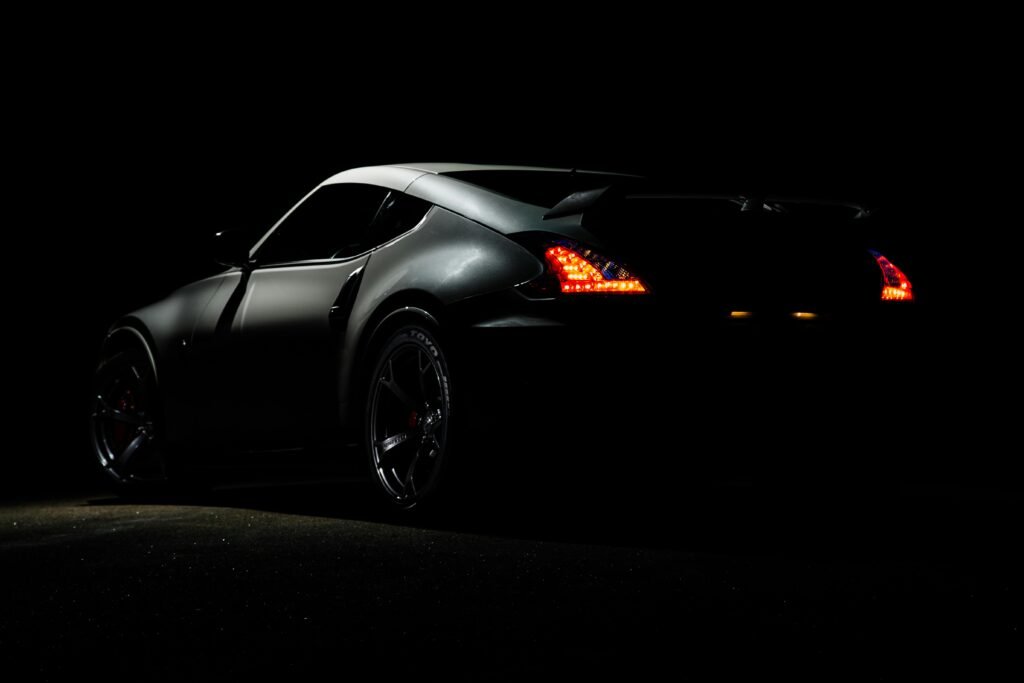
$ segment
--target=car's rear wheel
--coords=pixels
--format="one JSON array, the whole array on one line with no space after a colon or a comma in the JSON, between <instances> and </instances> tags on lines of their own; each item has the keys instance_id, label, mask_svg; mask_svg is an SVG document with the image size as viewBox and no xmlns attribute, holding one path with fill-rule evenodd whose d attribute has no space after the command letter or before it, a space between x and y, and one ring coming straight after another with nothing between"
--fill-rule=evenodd
<instances>
[{"instance_id":1,"label":"car's rear wheel","mask_svg":"<svg viewBox=\"0 0 1024 683\"><path fill-rule=\"evenodd\" d=\"M435 334L421 326L406 326L394 332L378 350L370 381L365 419L366 427L365 439L373 479L389 501L399 507L409 509L422 505L424 501L438 499L437 492L449 473L452 400L452 385L448 363Z\"/></svg>"},{"instance_id":2,"label":"car's rear wheel","mask_svg":"<svg viewBox=\"0 0 1024 683\"><path fill-rule=\"evenodd\" d=\"M159 398L152 365L147 355L143 351L133 349L119 352L104 360L97 369L91 416L91 439L94 453L102 470L123 490L156 489L168 481L166 450L161 431Z\"/></svg>"}]
</instances>

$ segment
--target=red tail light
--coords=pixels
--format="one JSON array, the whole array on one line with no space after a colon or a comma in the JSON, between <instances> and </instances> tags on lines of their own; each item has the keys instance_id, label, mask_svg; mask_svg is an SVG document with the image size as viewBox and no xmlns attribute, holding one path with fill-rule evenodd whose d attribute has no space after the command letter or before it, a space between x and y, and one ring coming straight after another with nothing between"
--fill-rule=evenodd
<instances>
[{"instance_id":1,"label":"red tail light","mask_svg":"<svg viewBox=\"0 0 1024 683\"><path fill-rule=\"evenodd\" d=\"M607 294L642 294L648 292L644 284L615 262L601 258L589 250L581 248L581 252L565 246L557 245L546 248L545 257L559 281L560 290L566 294L600 293Z\"/></svg>"},{"instance_id":2,"label":"red tail light","mask_svg":"<svg viewBox=\"0 0 1024 683\"><path fill-rule=\"evenodd\" d=\"M882 271L882 280L881 301L898 301L909 302L913 301L912 284L904 273L883 255L876 251L869 250Z\"/></svg>"}]
</instances>

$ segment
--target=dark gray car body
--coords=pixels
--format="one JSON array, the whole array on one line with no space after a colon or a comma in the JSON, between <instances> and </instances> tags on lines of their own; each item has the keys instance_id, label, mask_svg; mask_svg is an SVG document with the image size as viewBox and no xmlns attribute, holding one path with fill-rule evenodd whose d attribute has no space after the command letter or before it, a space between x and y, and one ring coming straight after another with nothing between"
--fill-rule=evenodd
<instances>
[{"instance_id":1,"label":"dark gray car body","mask_svg":"<svg viewBox=\"0 0 1024 683\"><path fill-rule=\"evenodd\" d=\"M508 431L542 423L562 436L586 434L600 441L614 424L625 428L630 443L641 428L657 440L666 433L654 424L686 422L717 437L744 423L730 450L744 459L757 459L754 447L773 430L813 427L818 432L844 430L874 409L849 390L888 362L888 349L876 340L901 335L913 307L880 303L881 274L872 254L880 243L861 206L739 197L625 192L614 202L603 187L637 187L633 178L616 174L587 174L589 190L571 195L556 205L528 203L462 178L474 173L532 173L551 178L575 177L572 170L447 164L410 164L352 169L328 178L319 187L348 184L376 187L430 204L420 220L398 235L341 258L260 264L260 251L291 211L250 249L246 263L180 289L163 300L125 316L111 328L104 354L143 344L156 372L167 441L194 451L243 453L289 451L314 445L363 441L368 381L379 345L400 325L422 325L436 331L455 370L455 412L470 405ZM530 294L534 283L553 276L543 254L545 245L564 242L583 245L629 268L652 287L645 296ZM531 373L540 383L517 393ZM562 416L570 431L553 425L551 416Z\"/></svg>"},{"instance_id":2,"label":"dark gray car body","mask_svg":"<svg viewBox=\"0 0 1024 683\"><path fill-rule=\"evenodd\" d=\"M535 256L501 234L538 228L546 210L446 176L446 172L482 168L453 163L357 168L334 175L322 184L355 183L379 186L425 200L434 206L411 231L356 256L333 260L313 260L281 265L234 268L179 289L163 300L130 313L111 327L107 348L143 342L153 362L164 401L167 436L171 442L187 445L233 442L281 444L305 439L324 430L310 420L334 418L340 426L353 422L350 407L359 404L358 364L376 329L390 316L424 320L444 316L444 310L460 302L510 288L538 276L543 266ZM354 273L360 280L342 329L330 321L331 310ZM263 368L233 368L243 348L260 349ZM571 232L579 223L579 216L550 221L546 228ZM523 324L495 310L493 321L475 323L495 326ZM269 366L282 375L268 382L264 374ZM261 395L263 386L272 386L278 396ZM321 402L325 396L334 397L326 410ZM255 257L266 236L251 249ZM288 360L273 357L287 351Z\"/></svg>"}]
</instances>

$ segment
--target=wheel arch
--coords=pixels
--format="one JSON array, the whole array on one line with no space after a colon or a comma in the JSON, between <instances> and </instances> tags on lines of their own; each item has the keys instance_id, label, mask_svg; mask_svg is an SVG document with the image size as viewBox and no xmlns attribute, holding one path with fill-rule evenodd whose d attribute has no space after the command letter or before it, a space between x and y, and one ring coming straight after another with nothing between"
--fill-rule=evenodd
<instances>
[{"instance_id":1,"label":"wheel arch","mask_svg":"<svg viewBox=\"0 0 1024 683\"><path fill-rule=\"evenodd\" d=\"M353 350L349 355L348 371L342 373L342 386L343 424L350 426L356 425L364 407L363 389L372 370L372 353L389 339L390 334L405 325L414 324L425 325L436 334L442 334L445 327L445 306L439 299L422 290L408 290L391 295L377 306L362 327Z\"/></svg>"},{"instance_id":2,"label":"wheel arch","mask_svg":"<svg viewBox=\"0 0 1024 683\"><path fill-rule=\"evenodd\" d=\"M357 356L361 356L383 342L382 338L408 321L424 323L439 331L442 327L443 312L444 308L441 302L425 292L411 291L394 295L381 303L367 321L357 349Z\"/></svg>"},{"instance_id":3,"label":"wheel arch","mask_svg":"<svg viewBox=\"0 0 1024 683\"><path fill-rule=\"evenodd\" d=\"M143 323L135 318L127 318L119 321L109 331L101 345L101 356L106 359L119 352L133 348L141 348L145 352L153 370L153 378L159 387L161 376L161 369L154 349L156 348L151 336Z\"/></svg>"}]
</instances>

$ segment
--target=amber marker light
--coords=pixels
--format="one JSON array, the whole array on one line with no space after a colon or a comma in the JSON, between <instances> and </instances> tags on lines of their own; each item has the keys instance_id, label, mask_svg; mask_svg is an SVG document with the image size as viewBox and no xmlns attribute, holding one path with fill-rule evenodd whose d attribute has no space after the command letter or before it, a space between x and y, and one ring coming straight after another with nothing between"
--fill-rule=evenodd
<instances>
[{"instance_id":1,"label":"amber marker light","mask_svg":"<svg viewBox=\"0 0 1024 683\"><path fill-rule=\"evenodd\" d=\"M816 313L810 312L793 312L791 315L793 318L806 320L815 319L818 317Z\"/></svg>"},{"instance_id":2,"label":"amber marker light","mask_svg":"<svg viewBox=\"0 0 1024 683\"><path fill-rule=\"evenodd\" d=\"M561 291L566 294L600 293L605 294L642 294L648 291L641 281L610 260L602 265L590 260L576 251L565 246L557 245L548 248L545 253L545 257L558 279Z\"/></svg>"},{"instance_id":3,"label":"amber marker light","mask_svg":"<svg viewBox=\"0 0 1024 683\"><path fill-rule=\"evenodd\" d=\"M729 315L730 319L746 319L752 317L752 312L748 311L731 311Z\"/></svg>"}]
</instances>

